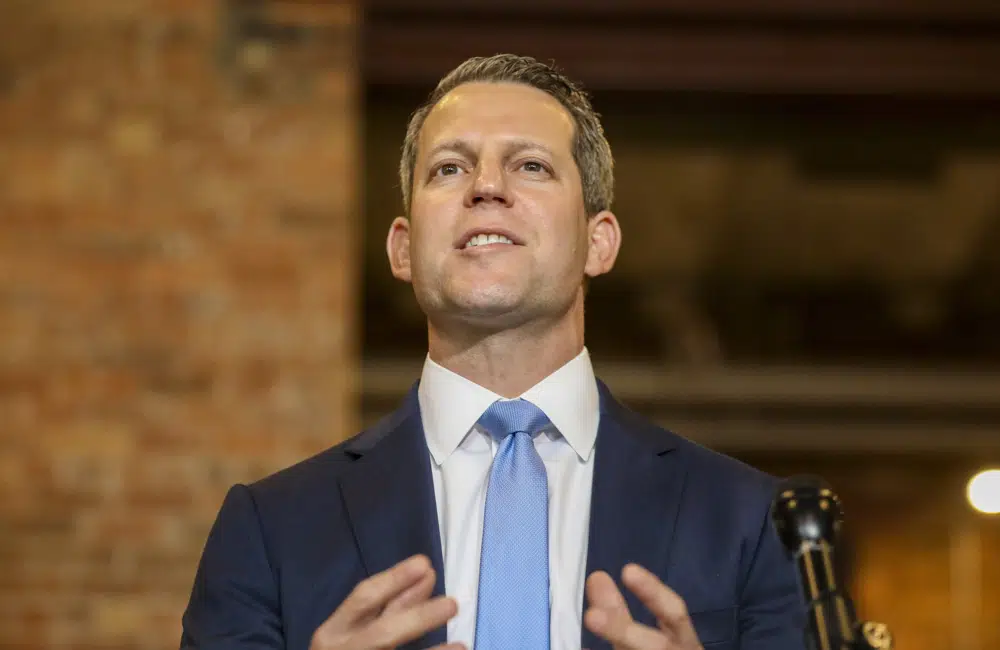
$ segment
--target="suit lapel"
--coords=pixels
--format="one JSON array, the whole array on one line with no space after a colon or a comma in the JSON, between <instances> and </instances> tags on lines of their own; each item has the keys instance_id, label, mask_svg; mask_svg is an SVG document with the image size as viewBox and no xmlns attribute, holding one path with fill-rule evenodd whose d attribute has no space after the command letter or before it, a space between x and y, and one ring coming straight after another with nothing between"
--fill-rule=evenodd
<instances>
[{"instance_id":1,"label":"suit lapel","mask_svg":"<svg viewBox=\"0 0 1000 650\"><path fill-rule=\"evenodd\" d=\"M430 458L423 431L415 387L408 395L400 409L385 422L356 439L346 450L356 460L343 472L340 483L348 514L368 576L383 571L412 555L422 553L430 559L436 571L435 596L444 595L444 571L436 505L430 466ZM446 642L446 628L442 627L404 647L425 647Z\"/></svg>"},{"instance_id":2,"label":"suit lapel","mask_svg":"<svg viewBox=\"0 0 1000 650\"><path fill-rule=\"evenodd\" d=\"M587 565L587 576L600 569L609 573L625 597L632 615L637 621L652 625L653 619L645 607L621 582L621 570L627 563L638 563L664 579L684 482L684 469L676 454L672 437L638 417L614 400L606 386L599 382L601 397L601 417L596 444ZM582 647L597 650L611 647L584 627L582 631ZM585 594L583 612L589 606Z\"/></svg>"}]
</instances>

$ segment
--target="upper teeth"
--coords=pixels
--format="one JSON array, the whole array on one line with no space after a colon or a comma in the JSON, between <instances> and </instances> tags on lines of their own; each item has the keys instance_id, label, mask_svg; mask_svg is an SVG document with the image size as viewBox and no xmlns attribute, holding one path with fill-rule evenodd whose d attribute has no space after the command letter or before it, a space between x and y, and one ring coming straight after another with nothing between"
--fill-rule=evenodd
<instances>
[{"instance_id":1,"label":"upper teeth","mask_svg":"<svg viewBox=\"0 0 1000 650\"><path fill-rule=\"evenodd\" d=\"M510 239L503 235L495 234L480 234L470 238L470 240L466 243L465 248L495 243L514 244Z\"/></svg>"}]
</instances>

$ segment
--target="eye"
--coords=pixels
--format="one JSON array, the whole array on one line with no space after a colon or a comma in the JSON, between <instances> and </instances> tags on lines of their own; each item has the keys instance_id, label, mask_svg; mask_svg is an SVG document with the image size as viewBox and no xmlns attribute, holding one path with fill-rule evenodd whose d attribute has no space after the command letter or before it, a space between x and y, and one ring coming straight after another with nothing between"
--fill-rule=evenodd
<instances>
[{"instance_id":1,"label":"eye","mask_svg":"<svg viewBox=\"0 0 1000 650\"><path fill-rule=\"evenodd\" d=\"M455 163L445 163L439 166L438 166L435 172L435 175L440 176L449 176L458 174L462 169Z\"/></svg>"},{"instance_id":2,"label":"eye","mask_svg":"<svg viewBox=\"0 0 1000 650\"><path fill-rule=\"evenodd\" d=\"M522 169L530 173L542 173L547 171L544 165L537 161L525 161L521 166Z\"/></svg>"}]
</instances>

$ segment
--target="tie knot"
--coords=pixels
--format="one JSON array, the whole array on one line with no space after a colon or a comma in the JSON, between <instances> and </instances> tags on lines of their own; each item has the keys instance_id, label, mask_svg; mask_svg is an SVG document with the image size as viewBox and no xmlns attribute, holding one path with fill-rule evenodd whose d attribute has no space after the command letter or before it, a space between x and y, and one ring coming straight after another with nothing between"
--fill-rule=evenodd
<instances>
[{"instance_id":1,"label":"tie knot","mask_svg":"<svg viewBox=\"0 0 1000 650\"><path fill-rule=\"evenodd\" d=\"M523 399L514 400L498 400L489 407L480 418L479 423L498 441L513 433L524 432L533 436L552 423L543 411L533 403Z\"/></svg>"}]
</instances>

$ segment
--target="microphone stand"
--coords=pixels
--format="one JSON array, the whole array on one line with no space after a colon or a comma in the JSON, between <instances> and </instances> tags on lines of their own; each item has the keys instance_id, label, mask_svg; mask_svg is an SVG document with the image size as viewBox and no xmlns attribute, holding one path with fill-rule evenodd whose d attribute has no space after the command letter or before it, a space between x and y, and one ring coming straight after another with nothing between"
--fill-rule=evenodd
<instances>
[{"instance_id":1,"label":"microphone stand","mask_svg":"<svg viewBox=\"0 0 1000 650\"><path fill-rule=\"evenodd\" d=\"M842 519L840 500L828 485L816 477L800 476L783 481L777 490L772 509L772 517L782 543L796 562L808 614L807 639L810 650L891 650L893 643L892 635L883 623L856 620L853 604L848 595L839 589L834 570L834 544Z\"/></svg>"}]
</instances>

